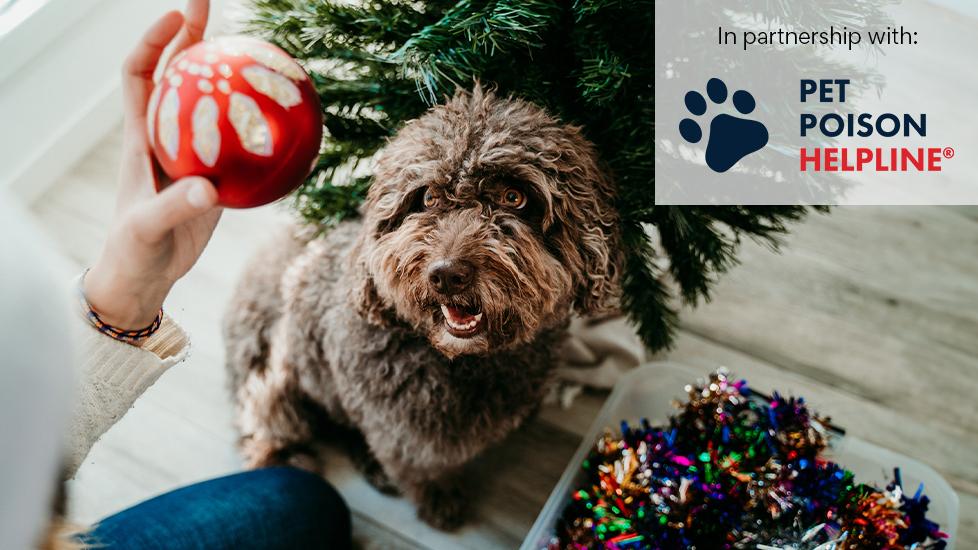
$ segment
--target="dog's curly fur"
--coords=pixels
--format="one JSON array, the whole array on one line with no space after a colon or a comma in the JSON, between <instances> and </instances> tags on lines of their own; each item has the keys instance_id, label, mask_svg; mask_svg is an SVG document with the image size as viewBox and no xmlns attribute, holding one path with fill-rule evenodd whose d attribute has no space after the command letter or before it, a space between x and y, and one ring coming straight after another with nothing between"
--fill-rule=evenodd
<instances>
[{"instance_id":1,"label":"dog's curly fur","mask_svg":"<svg viewBox=\"0 0 978 550\"><path fill-rule=\"evenodd\" d=\"M358 463L371 482L384 491L404 493L418 504L420 517L437 527L452 528L463 519L465 502L455 481L462 466L517 427L537 408L554 365L554 354L573 311L597 315L617 308L620 261L614 187L591 145L576 127L562 124L538 107L524 101L501 98L476 86L406 125L381 152L361 220L343 223L319 237L293 228L254 259L238 289L226 317L227 357L245 458L252 467L289 461L319 470L313 447L317 440L342 431L359 440ZM448 292L436 285L430 271L440 262L465 262L475 273L466 287ZM442 304L482 314L481 329L473 336L449 329ZM499 199L514 189L527 200L522 209Z\"/></svg>"}]
</instances>

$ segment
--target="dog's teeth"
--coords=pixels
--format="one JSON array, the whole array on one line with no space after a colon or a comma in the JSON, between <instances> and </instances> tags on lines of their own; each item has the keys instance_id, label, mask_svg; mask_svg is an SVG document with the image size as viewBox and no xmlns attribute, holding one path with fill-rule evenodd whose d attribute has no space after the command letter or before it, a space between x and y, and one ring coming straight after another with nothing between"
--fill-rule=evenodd
<instances>
[{"instance_id":1,"label":"dog's teeth","mask_svg":"<svg viewBox=\"0 0 978 550\"><path fill-rule=\"evenodd\" d=\"M459 323L455 321L448 306L441 304L440 306L446 323L453 329L463 331L471 330L476 327L481 320L483 316L481 312L472 316L468 322L464 323Z\"/></svg>"}]
</instances>

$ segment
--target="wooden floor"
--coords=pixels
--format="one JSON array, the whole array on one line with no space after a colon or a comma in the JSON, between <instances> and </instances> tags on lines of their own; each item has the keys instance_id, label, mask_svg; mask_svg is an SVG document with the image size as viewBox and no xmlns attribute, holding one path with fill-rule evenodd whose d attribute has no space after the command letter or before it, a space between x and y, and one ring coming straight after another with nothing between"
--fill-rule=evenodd
<instances>
[{"instance_id":1,"label":"wooden floor","mask_svg":"<svg viewBox=\"0 0 978 550\"><path fill-rule=\"evenodd\" d=\"M962 508L958 549L978 548L978 238L978 210L953 208L841 208L797 227L780 257L750 242L743 247L743 263L720 282L714 302L684 314L681 335L668 359L709 369L725 364L760 388L774 388L803 395L855 435L922 460L941 472L959 493ZM165 490L239 469L223 373L219 320L230 289L251 249L288 215L275 207L244 212L228 211L197 268L175 288L168 309L193 335L192 359L168 372L96 446L71 487L73 516L86 523ZM455 536L437 532L416 521L412 507L401 500L380 495L355 474L342 456L333 457L330 477L355 511L356 537L363 548L513 548L522 540L604 398L600 392L587 392L568 410L547 407L539 418L481 460L477 519ZM114 132L56 188L39 199L33 209L62 250L80 266L90 264L98 252L113 205L114 168L118 161L119 136Z\"/></svg>"}]
</instances>

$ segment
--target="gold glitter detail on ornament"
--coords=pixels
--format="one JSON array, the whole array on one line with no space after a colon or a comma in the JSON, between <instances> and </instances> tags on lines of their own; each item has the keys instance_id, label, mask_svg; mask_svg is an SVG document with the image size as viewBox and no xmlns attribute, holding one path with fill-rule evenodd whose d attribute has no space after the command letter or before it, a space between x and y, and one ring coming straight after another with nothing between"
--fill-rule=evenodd
<instances>
[{"instance_id":1,"label":"gold glitter detail on ornament","mask_svg":"<svg viewBox=\"0 0 978 550\"><path fill-rule=\"evenodd\" d=\"M200 97L194 109L192 116L192 131L193 137L192 141L193 149L200 160L208 167L213 167L216 163L220 150L221 138L217 123L219 112L217 104L213 97L208 95Z\"/></svg>"},{"instance_id":2,"label":"gold glitter detail on ornament","mask_svg":"<svg viewBox=\"0 0 978 550\"><path fill-rule=\"evenodd\" d=\"M147 112L147 129L149 142L152 146L155 142L155 124L157 116L157 109L159 105L159 101L162 94L163 87L163 83L160 83L154 87L149 100Z\"/></svg>"},{"instance_id":3,"label":"gold glitter detail on ornament","mask_svg":"<svg viewBox=\"0 0 978 550\"><path fill-rule=\"evenodd\" d=\"M174 87L178 87L182 84L183 80L182 75L178 74L175 74L168 79L170 86Z\"/></svg>"},{"instance_id":4,"label":"gold glitter detail on ornament","mask_svg":"<svg viewBox=\"0 0 978 550\"><path fill-rule=\"evenodd\" d=\"M180 99L176 88L170 88L164 96L160 105L158 125L160 141L164 150L172 159L176 160L179 149L180 136L179 133L179 117Z\"/></svg>"},{"instance_id":5,"label":"gold glitter detail on ornament","mask_svg":"<svg viewBox=\"0 0 978 550\"><path fill-rule=\"evenodd\" d=\"M253 98L238 92L233 92L230 97L228 116L245 150L254 154L262 156L271 156L273 145L269 126L260 108Z\"/></svg>"},{"instance_id":6,"label":"gold glitter detail on ornament","mask_svg":"<svg viewBox=\"0 0 978 550\"><path fill-rule=\"evenodd\" d=\"M221 92L225 94L230 94L231 90L230 83L226 80L222 79L217 82L217 89Z\"/></svg>"},{"instance_id":7,"label":"gold glitter detail on ornament","mask_svg":"<svg viewBox=\"0 0 978 550\"><path fill-rule=\"evenodd\" d=\"M246 81L257 91L271 98L282 107L289 108L302 103L301 91L293 82L279 74L257 65L251 65L242 69L242 74Z\"/></svg>"},{"instance_id":8,"label":"gold glitter detail on ornament","mask_svg":"<svg viewBox=\"0 0 978 550\"><path fill-rule=\"evenodd\" d=\"M231 67L227 63L223 63L218 66L218 72L225 78L230 78L233 74Z\"/></svg>"},{"instance_id":9,"label":"gold glitter detail on ornament","mask_svg":"<svg viewBox=\"0 0 978 550\"><path fill-rule=\"evenodd\" d=\"M214 88L213 84L209 80L203 79L199 79L197 82L197 87L201 92L209 94L213 92Z\"/></svg>"}]
</instances>

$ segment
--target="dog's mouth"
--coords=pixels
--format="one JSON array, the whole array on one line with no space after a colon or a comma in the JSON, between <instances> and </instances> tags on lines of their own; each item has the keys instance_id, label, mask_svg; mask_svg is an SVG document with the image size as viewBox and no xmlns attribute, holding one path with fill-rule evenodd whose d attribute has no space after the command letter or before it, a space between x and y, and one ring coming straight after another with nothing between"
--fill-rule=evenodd
<instances>
[{"instance_id":1,"label":"dog's mouth","mask_svg":"<svg viewBox=\"0 0 978 550\"><path fill-rule=\"evenodd\" d=\"M481 332L485 326L483 313L480 307L476 306L467 306L444 304L440 304L440 310L444 319L444 323L447 330L451 335L460 338L470 338Z\"/></svg>"}]
</instances>

